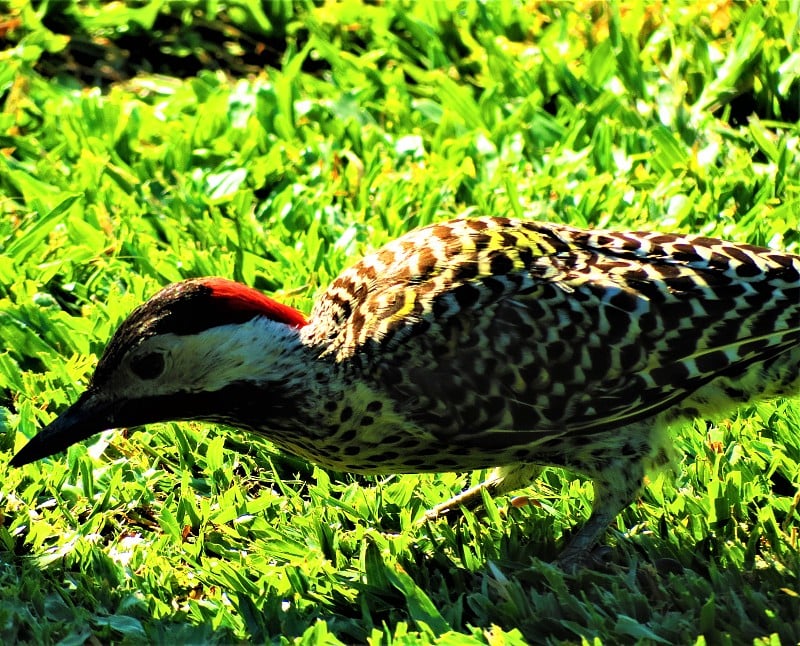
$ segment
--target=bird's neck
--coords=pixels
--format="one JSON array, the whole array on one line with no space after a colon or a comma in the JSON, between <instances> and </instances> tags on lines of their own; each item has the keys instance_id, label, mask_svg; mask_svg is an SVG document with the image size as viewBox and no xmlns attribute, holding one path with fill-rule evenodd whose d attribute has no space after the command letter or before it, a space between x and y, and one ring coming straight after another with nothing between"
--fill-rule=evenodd
<instances>
[{"instance_id":1,"label":"bird's neck","mask_svg":"<svg viewBox=\"0 0 800 646\"><path fill-rule=\"evenodd\" d=\"M201 391L204 402L194 402L194 409L201 411L197 419L223 422L232 426L253 430L268 436L280 444L282 436L300 433L308 436L319 428L322 402L337 396L334 391L338 382L334 377L335 367L331 359L320 358L321 349L304 338L300 328L261 318L241 324L207 330L198 341L198 348L192 353L195 358L205 352L204 367L196 378L203 381L196 390Z\"/></svg>"}]
</instances>

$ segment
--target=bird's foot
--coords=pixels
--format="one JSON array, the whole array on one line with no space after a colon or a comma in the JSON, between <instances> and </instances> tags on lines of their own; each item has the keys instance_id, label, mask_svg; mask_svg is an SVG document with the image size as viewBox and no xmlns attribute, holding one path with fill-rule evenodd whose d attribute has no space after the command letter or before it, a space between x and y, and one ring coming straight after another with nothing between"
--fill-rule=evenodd
<instances>
[{"instance_id":1,"label":"bird's foot","mask_svg":"<svg viewBox=\"0 0 800 646\"><path fill-rule=\"evenodd\" d=\"M605 570L609 565L613 551L611 547L604 545L599 545L589 549L573 549L569 546L555 559L554 564L566 573L570 574L574 574L582 570Z\"/></svg>"},{"instance_id":2,"label":"bird's foot","mask_svg":"<svg viewBox=\"0 0 800 646\"><path fill-rule=\"evenodd\" d=\"M442 517L449 518L456 517L462 508L472 510L482 505L482 490L490 485L488 481L467 489L446 501L428 510L423 517L420 522L423 523L437 520Z\"/></svg>"},{"instance_id":3,"label":"bird's foot","mask_svg":"<svg viewBox=\"0 0 800 646\"><path fill-rule=\"evenodd\" d=\"M524 463L495 468L484 481L463 491L455 496L427 511L421 522L431 521L443 517L456 518L462 509L474 510L483 506L483 489L487 490L488 494L493 497L509 493L529 484L537 477L541 470L539 466Z\"/></svg>"}]
</instances>

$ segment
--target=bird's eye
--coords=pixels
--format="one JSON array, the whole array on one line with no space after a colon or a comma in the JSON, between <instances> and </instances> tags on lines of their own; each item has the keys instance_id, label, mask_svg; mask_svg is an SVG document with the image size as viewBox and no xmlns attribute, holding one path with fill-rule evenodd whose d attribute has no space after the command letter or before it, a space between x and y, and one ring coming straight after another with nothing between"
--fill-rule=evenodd
<instances>
[{"instance_id":1,"label":"bird's eye","mask_svg":"<svg viewBox=\"0 0 800 646\"><path fill-rule=\"evenodd\" d=\"M163 354L155 352L151 352L133 358L130 365L133 372L141 378L147 380L154 379L161 375L165 366L165 360Z\"/></svg>"}]
</instances>

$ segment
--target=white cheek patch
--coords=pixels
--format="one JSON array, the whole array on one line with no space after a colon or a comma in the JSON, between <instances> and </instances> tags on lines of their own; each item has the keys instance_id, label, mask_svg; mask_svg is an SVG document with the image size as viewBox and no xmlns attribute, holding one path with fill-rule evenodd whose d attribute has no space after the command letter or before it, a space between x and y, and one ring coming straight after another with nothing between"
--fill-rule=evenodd
<instances>
[{"instance_id":1,"label":"white cheek patch","mask_svg":"<svg viewBox=\"0 0 800 646\"><path fill-rule=\"evenodd\" d=\"M238 381L267 381L284 380L286 376L296 372L300 347L299 333L297 329L265 318L260 317L244 323L214 327L197 334L180 336L172 334L162 335L158 338L158 345L168 350L167 365L163 376L153 381L153 385L162 395L169 391L210 392L216 391Z\"/></svg>"}]
</instances>

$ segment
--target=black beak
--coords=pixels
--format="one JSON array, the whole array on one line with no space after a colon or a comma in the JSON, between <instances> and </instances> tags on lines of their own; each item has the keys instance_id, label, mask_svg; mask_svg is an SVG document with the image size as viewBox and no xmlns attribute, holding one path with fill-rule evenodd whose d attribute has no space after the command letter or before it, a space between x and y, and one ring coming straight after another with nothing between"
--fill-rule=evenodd
<instances>
[{"instance_id":1,"label":"black beak","mask_svg":"<svg viewBox=\"0 0 800 646\"><path fill-rule=\"evenodd\" d=\"M98 402L93 392L90 390L83 393L75 403L29 441L9 462L10 466L19 467L63 451L70 446L95 434L114 427L113 417L110 406Z\"/></svg>"}]
</instances>

